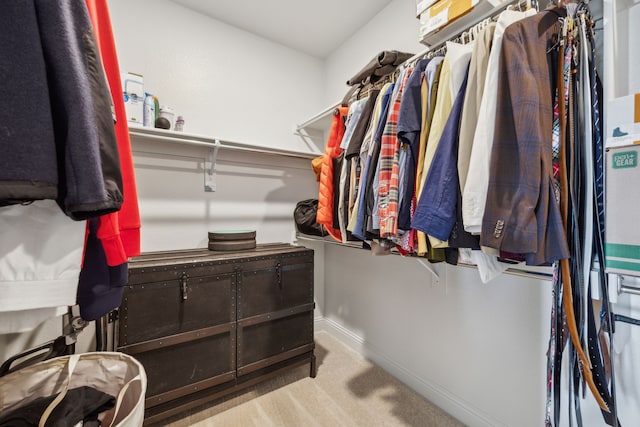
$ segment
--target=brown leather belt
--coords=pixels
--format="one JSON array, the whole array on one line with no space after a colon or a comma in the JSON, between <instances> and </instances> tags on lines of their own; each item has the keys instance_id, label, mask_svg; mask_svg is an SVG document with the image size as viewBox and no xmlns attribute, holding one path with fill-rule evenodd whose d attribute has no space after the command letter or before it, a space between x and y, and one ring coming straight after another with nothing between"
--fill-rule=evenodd
<instances>
[{"instance_id":1,"label":"brown leather belt","mask_svg":"<svg viewBox=\"0 0 640 427\"><path fill-rule=\"evenodd\" d=\"M572 299L573 293L569 261L567 258L560 261L560 268L563 293L562 291L563 304L566 316L567 325L573 345L576 351L582 376L598 404L603 411L609 412L609 408L598 391L593 379L590 362L582 347L576 321L575 313ZM563 61L559 60L559 68L558 91L560 100L559 105L560 131L560 208L566 235L568 230L567 226L569 207L569 196L567 170L566 137L566 111L564 103L564 96Z\"/></svg>"}]
</instances>

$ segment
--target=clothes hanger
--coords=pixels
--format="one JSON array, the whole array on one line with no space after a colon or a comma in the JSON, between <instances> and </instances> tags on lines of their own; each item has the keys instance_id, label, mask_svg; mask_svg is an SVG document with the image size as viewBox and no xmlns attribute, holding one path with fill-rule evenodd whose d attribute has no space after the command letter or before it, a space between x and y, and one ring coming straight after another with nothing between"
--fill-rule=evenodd
<instances>
[{"instance_id":1,"label":"clothes hanger","mask_svg":"<svg viewBox=\"0 0 640 427\"><path fill-rule=\"evenodd\" d=\"M484 28L484 23L485 21L484 20L479 23L475 25L472 29L472 39L475 41L483 28Z\"/></svg>"}]
</instances>

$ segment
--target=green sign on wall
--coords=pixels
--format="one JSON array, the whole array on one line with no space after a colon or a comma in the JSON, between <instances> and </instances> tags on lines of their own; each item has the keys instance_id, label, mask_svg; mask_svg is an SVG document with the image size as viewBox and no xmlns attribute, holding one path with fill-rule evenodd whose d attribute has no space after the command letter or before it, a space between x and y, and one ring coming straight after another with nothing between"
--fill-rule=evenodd
<instances>
[{"instance_id":1,"label":"green sign on wall","mask_svg":"<svg viewBox=\"0 0 640 427\"><path fill-rule=\"evenodd\" d=\"M638 156L637 152L633 151L629 151L627 152L615 153L612 157L612 165L614 169L633 168L637 167L638 163Z\"/></svg>"}]
</instances>

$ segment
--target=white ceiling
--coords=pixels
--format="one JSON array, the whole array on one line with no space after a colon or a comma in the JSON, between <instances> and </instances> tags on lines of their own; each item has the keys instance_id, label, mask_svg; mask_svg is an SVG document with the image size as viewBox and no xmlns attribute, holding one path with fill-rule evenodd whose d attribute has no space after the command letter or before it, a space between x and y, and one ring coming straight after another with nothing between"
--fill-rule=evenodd
<instances>
[{"instance_id":1,"label":"white ceiling","mask_svg":"<svg viewBox=\"0 0 640 427\"><path fill-rule=\"evenodd\" d=\"M393 0L225 0L172 0L188 8L259 36L319 58L325 58Z\"/></svg>"}]
</instances>

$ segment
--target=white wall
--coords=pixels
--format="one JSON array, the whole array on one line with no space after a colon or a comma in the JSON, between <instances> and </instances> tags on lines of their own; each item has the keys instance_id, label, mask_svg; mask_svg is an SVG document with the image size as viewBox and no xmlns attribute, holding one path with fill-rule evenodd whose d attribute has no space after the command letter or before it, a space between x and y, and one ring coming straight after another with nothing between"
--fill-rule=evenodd
<instances>
[{"instance_id":1,"label":"white wall","mask_svg":"<svg viewBox=\"0 0 640 427\"><path fill-rule=\"evenodd\" d=\"M640 22L640 4L637 3L629 9L629 26L628 47L627 57L629 58L628 78L629 80L629 93L640 93L640 73L638 72L640 69L640 26L636 25Z\"/></svg>"},{"instance_id":2,"label":"white wall","mask_svg":"<svg viewBox=\"0 0 640 427\"><path fill-rule=\"evenodd\" d=\"M294 234L293 210L298 200L313 197L317 192L314 176L307 159L297 159L220 150L218 161L215 168L216 192L204 192L204 161L208 151L200 147L178 146L162 142L139 141L133 138L134 161L142 225L142 251L181 249L207 246L208 239L207 232L219 229L256 229L258 243L281 241L291 242Z\"/></svg>"},{"instance_id":3,"label":"white wall","mask_svg":"<svg viewBox=\"0 0 640 427\"><path fill-rule=\"evenodd\" d=\"M185 131L249 144L305 151L310 151L301 138L293 135L293 127L323 107L323 74L320 60L258 37L165 0L109 0L121 69L143 73L146 88L157 94L162 104L167 103L186 119ZM206 247L208 231L219 229L256 229L258 243L275 242L290 242L294 240L293 210L297 201L317 196L318 190L309 160L220 150L216 171L216 192L204 192L204 170L208 149L132 138L132 144L142 224L141 241L143 251ZM321 274L316 280L318 299L317 315L321 316L323 282ZM145 33L142 24L147 21L161 40L155 41Z\"/></svg>"},{"instance_id":4,"label":"white wall","mask_svg":"<svg viewBox=\"0 0 640 427\"><path fill-rule=\"evenodd\" d=\"M308 148L292 132L295 125L323 108L322 62L315 58L258 37L165 0L109 0L121 70L144 74L145 89L157 95L162 105L168 105L185 118L185 131L213 136L223 139L260 145L302 150Z\"/></svg>"},{"instance_id":5,"label":"white wall","mask_svg":"<svg viewBox=\"0 0 640 427\"><path fill-rule=\"evenodd\" d=\"M366 251L350 248L332 246L325 248L326 272L326 299L325 312L328 330L344 331L348 342L361 342L360 348L366 355L467 425L500 426L542 426L545 391L545 354L548 337L548 317L551 301L551 282L505 276L483 286L474 269L436 265L441 283L435 283L431 274L414 259L397 256L374 257Z\"/></svg>"},{"instance_id":6,"label":"white wall","mask_svg":"<svg viewBox=\"0 0 640 427\"><path fill-rule=\"evenodd\" d=\"M305 151L302 139L293 135L293 125L316 112L322 104L323 75L321 61L190 10L167 0L109 0L111 15L121 69L144 74L145 89L158 95L161 104L168 104L186 119L185 131L249 144ZM142 221L142 251L206 247L208 230L216 228L245 228L258 229L258 242L291 241L293 232L292 212L296 201L318 194L309 160L286 157L234 152L222 149L216 166L217 192L205 193L203 188L206 148L171 144L132 138L132 145Z\"/></svg>"},{"instance_id":7,"label":"white wall","mask_svg":"<svg viewBox=\"0 0 640 427\"><path fill-rule=\"evenodd\" d=\"M344 43L325 60L325 95L324 104L329 105L341 100L350 88L346 84L347 80L354 75L365 65L380 52L386 50L396 50L415 54L424 50L427 47L418 43L419 20L415 19L416 5L415 0L394 0L368 23Z\"/></svg>"}]
</instances>

